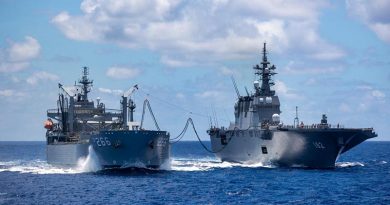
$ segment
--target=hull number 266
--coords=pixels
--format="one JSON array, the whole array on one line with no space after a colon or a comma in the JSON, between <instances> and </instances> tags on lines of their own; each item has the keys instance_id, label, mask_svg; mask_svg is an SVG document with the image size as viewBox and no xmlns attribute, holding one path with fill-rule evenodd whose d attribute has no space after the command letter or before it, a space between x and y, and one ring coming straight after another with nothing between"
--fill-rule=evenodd
<instances>
[{"instance_id":1,"label":"hull number 266","mask_svg":"<svg viewBox=\"0 0 390 205\"><path fill-rule=\"evenodd\" d=\"M105 146L111 146L111 143L109 139L108 138L108 137L102 137L98 138L94 138L96 145L100 147Z\"/></svg>"}]
</instances>

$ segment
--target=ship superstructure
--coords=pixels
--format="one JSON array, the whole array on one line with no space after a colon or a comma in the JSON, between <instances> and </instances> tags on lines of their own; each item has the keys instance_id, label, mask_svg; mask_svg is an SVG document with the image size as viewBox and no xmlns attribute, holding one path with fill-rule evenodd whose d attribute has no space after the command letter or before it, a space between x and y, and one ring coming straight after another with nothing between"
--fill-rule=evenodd
<instances>
[{"instance_id":1,"label":"ship superstructure","mask_svg":"<svg viewBox=\"0 0 390 205\"><path fill-rule=\"evenodd\" d=\"M332 127L328 124L326 115L323 115L320 123L307 126L299 123L298 117L295 125L287 126L280 123L280 101L274 90L270 89L274 85L272 78L276 73L276 67L269 62L267 56L266 44L264 43L262 54L262 60L260 64L253 67L258 80L254 80L254 92L245 96L239 96L234 108L235 120L228 128L223 128L211 127L208 131L216 157L223 161L227 161L245 163L260 163L271 164L279 166L318 168L334 168L337 157L341 154L367 139L372 138L377 136L372 128L355 129L351 128Z\"/></svg>"},{"instance_id":2,"label":"ship superstructure","mask_svg":"<svg viewBox=\"0 0 390 205\"><path fill-rule=\"evenodd\" d=\"M169 141L169 135L166 131L141 129L140 123L134 121L133 116L135 105L134 101L129 97L137 88L137 84L121 96L121 109L107 109L99 98L95 102L89 100L88 95L94 82L88 78L89 72L88 68L84 66L81 80L73 87L74 91L72 93L59 84L60 91L58 97L56 109L49 109L47 112L48 120L45 122L47 146L47 160L49 164L68 165L76 165L81 158L85 158L89 153L91 146L98 157L99 163L102 167L128 167L135 166L158 167L169 159L170 152Z\"/></svg>"}]
</instances>

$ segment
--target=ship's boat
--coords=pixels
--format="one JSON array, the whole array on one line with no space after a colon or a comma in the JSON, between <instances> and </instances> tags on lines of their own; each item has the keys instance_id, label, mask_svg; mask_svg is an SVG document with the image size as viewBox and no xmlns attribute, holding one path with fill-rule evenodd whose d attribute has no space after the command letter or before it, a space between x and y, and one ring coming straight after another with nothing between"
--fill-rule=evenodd
<instances>
[{"instance_id":1,"label":"ship's boat","mask_svg":"<svg viewBox=\"0 0 390 205\"><path fill-rule=\"evenodd\" d=\"M228 128L212 126L207 132L210 136L213 151L218 159L224 161L246 163L259 163L290 167L319 168L334 168L337 158L342 154L364 141L377 136L372 128L345 128L339 125L333 126L328 124L326 115L323 115L320 123L306 125L299 123L298 114L294 121L294 125L283 125L280 121L280 101L274 90L270 90L273 83L271 77L276 74L274 65L270 66L267 57L266 44L264 43L262 60L261 65L254 66L255 74L260 78L254 81L254 93L241 97L235 84L238 99L234 107L235 122L230 124Z\"/></svg>"},{"instance_id":2,"label":"ship's boat","mask_svg":"<svg viewBox=\"0 0 390 205\"><path fill-rule=\"evenodd\" d=\"M157 130L147 130L142 127L142 123L134 121L133 116L136 105L130 97L134 91L138 89L137 85L134 86L121 96L121 109L106 109L105 104L101 102L99 98L95 102L88 99L88 94L91 90L93 82L88 78L89 72L88 68L84 66L82 78L79 80L79 84L74 86L75 89L74 93L70 93L59 83L60 90L56 109L49 109L47 112L48 120L44 122L44 126L47 130L46 134L47 148L47 162L51 164L76 166L80 159L86 158L93 151L97 161L102 168L131 167L147 167L158 168L164 163L168 161L170 157L169 133L166 131L161 131L157 125ZM148 101L145 101L144 105L150 106Z\"/></svg>"}]
</instances>

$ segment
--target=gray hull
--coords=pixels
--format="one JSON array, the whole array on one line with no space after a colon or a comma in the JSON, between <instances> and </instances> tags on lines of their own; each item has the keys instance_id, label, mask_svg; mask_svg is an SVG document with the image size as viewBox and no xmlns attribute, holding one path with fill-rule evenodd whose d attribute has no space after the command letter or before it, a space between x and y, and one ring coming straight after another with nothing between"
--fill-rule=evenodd
<instances>
[{"instance_id":1,"label":"gray hull","mask_svg":"<svg viewBox=\"0 0 390 205\"><path fill-rule=\"evenodd\" d=\"M105 168L126 167L145 167L158 168L163 164L169 160L170 156L169 134L164 131L157 131L128 130L124 131L103 131L98 134L91 137L91 142L95 152L99 160L100 165Z\"/></svg>"},{"instance_id":2,"label":"gray hull","mask_svg":"<svg viewBox=\"0 0 390 205\"><path fill-rule=\"evenodd\" d=\"M237 162L242 163L255 163L272 164L278 166L316 168L334 168L337 157L342 153L348 150L367 139L377 136L369 129L307 129L273 130L245 130L227 131L219 130L210 131L212 149L217 152L216 157L223 161Z\"/></svg>"},{"instance_id":3,"label":"gray hull","mask_svg":"<svg viewBox=\"0 0 390 205\"><path fill-rule=\"evenodd\" d=\"M58 165L64 165L75 166L81 158L86 158L88 154L88 149L89 143L61 143L57 144L51 144L47 145L47 151L46 149L47 157L47 161L49 164Z\"/></svg>"}]
</instances>

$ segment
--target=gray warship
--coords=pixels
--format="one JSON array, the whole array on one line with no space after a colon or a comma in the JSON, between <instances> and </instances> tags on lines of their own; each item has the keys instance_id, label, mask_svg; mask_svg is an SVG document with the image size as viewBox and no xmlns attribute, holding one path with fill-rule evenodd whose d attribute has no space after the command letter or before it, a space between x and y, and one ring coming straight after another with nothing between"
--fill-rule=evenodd
<instances>
[{"instance_id":1,"label":"gray warship","mask_svg":"<svg viewBox=\"0 0 390 205\"><path fill-rule=\"evenodd\" d=\"M337 160L339 156L362 142L377 135L372 128L344 128L339 125L333 126L327 123L327 115L322 115L322 119L318 124L306 125L299 123L298 112L294 121L294 125L283 125L280 121L280 101L274 90L270 90L273 84L271 77L275 74L275 65L271 66L267 58L266 44L264 43L261 66L257 65L254 66L255 74L260 79L254 81L254 95L247 92L247 96L240 96L236 85L233 78L233 82L238 96L238 100L234 106L235 122L230 124L228 128L211 126L211 128L207 131L210 136L212 150L219 159L223 161L243 163L261 163L267 165L272 165L282 167L296 167L320 169L334 168Z\"/></svg>"},{"instance_id":2,"label":"gray warship","mask_svg":"<svg viewBox=\"0 0 390 205\"><path fill-rule=\"evenodd\" d=\"M165 131L160 131L156 122L157 130L146 130L142 127L142 123L134 121L133 114L136 106L134 102L130 97L133 92L139 88L135 85L121 96L121 109L117 110L113 109L106 109L104 105L98 97L95 107L95 102L88 99L88 94L91 90L93 82L88 78L89 72L88 68L84 66L82 77L74 87L77 89L75 94L69 94L60 83L59 86L59 92L56 109L50 109L46 112L48 118L44 126L48 130L46 131L47 151L47 163L57 165L68 165L73 166L77 165L80 159L87 157L92 150L97 157L98 163L102 168L126 168L130 167L153 168L158 168L170 158L170 154L169 133ZM150 108L149 101L144 101L144 114L146 105Z\"/></svg>"}]
</instances>

